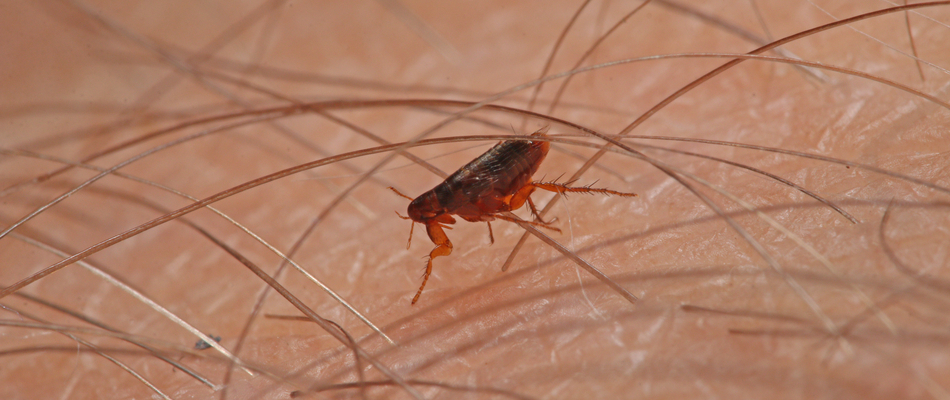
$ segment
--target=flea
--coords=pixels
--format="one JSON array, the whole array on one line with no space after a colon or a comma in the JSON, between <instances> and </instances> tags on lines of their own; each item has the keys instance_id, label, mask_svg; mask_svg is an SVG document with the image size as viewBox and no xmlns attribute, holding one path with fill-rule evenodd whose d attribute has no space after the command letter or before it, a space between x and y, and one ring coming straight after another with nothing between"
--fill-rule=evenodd
<instances>
[{"instance_id":1,"label":"flea","mask_svg":"<svg viewBox=\"0 0 950 400\"><path fill-rule=\"evenodd\" d=\"M564 183L531 181L532 177L549 151L550 143L546 141L528 140L507 140L499 143L480 156L462 167L434 188L413 199L392 188L399 195L412 200L408 207L408 217L401 217L425 225L428 236L436 246L429 255L422 283L412 301L412 305L417 302L432 271L432 261L437 257L451 255L453 245L442 228L452 229L449 225L456 223L454 215L470 222L488 222L490 242L494 243L490 222L497 219L515 222L523 222L560 232L558 228L541 219L530 196L537 188L557 193L577 192L634 197L638 195L589 186L575 187L567 186L572 182ZM526 221L506 216L500 213L517 210L527 203L536 221ZM547 129L543 128L533 133L530 137L544 136Z\"/></svg>"}]
</instances>

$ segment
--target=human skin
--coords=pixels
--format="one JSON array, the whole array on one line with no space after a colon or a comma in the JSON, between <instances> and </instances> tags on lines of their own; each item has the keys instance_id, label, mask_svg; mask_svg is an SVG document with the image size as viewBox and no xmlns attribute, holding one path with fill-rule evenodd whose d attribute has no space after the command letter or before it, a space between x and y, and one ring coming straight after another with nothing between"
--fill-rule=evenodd
<instances>
[{"instance_id":1,"label":"human skin","mask_svg":"<svg viewBox=\"0 0 950 400\"><path fill-rule=\"evenodd\" d=\"M870 79L830 71L812 72L769 60L748 60L687 92L634 128L630 135L705 139L765 146L846 160L849 165L735 147L644 139L623 142L657 162L679 169L681 178L732 218L733 225L690 190L651 164L628 154L608 153L576 182L640 194L636 199L575 195L560 200L548 215L562 231L546 233L639 299L632 303L547 244L531 237L505 273L500 270L525 229L508 222L493 223L495 243L490 246L485 225L461 221L447 232L455 251L434 261L434 271L417 305L411 305L431 243L418 225L407 251L410 222L399 218L409 202L386 189L390 185L413 197L440 183L440 176L398 154L326 214L291 258L342 296L398 344L389 344L297 271L285 270L276 280L316 314L342 327L367 354L356 366L351 346L320 327L282 297L271 292L245 338L240 336L266 283L225 248L272 275L282 263L278 256L213 212L203 208L105 249L87 258L235 352L247 370L231 365L216 349L192 350L199 338L77 264L68 266L18 291L103 322L196 371L218 387L210 388L149 352L14 293L2 298L5 322L92 328L99 332L77 334L154 384L156 391L88 347L47 327L2 327L0 398L149 398L159 391L173 398L412 398L413 392L392 382L379 365L425 398L949 398L946 302L948 170L950 111L941 104ZM378 2L296 2L261 8L254 2L66 2L6 3L0 13L2 75L0 146L75 161L131 139L198 118L336 99L430 99L478 101L541 77L544 63L580 2L402 3L442 39L425 40L412 29L413 19ZM380 145L320 113L325 112L391 142L407 142L465 107L374 107L355 102L351 109L317 110L213 133L156 153L119 170L201 199L295 165ZM806 1L704 2L688 5L692 13L650 3L605 41L584 66L651 55L691 53L744 53L761 46L698 14L711 15L769 41L835 21ZM0 284L10 285L64 259L20 240L33 237L71 255L192 202L124 177L106 176L0 238ZM668 96L731 59L685 57L601 68L575 75L556 110L547 108L561 80L546 81L534 111L613 136ZM283 252L287 252L328 205L391 152L321 166L235 194L213 205ZM947 73L876 42L843 25L782 47L804 60L861 71L947 102ZM568 71L598 37L640 2L594 2L580 15L546 75ZM555 121L480 109L433 132L430 137L525 134L546 125L554 136L580 133ZM1 215L5 227L98 173L74 168L47 181L4 192ZM917 9L909 18L919 58L943 69L950 65L947 27L927 19L950 22L950 5ZM494 144L494 140L417 146L408 151L448 174ZM850 25L906 53L912 53L904 12L897 12ZM856 223L793 188L718 161L650 149L645 144L719 157L775 174L833 202L856 219ZM3 159L2 189L30 179L63 165L7 152ZM224 124L220 122L187 128L89 161L107 169L150 148ZM535 178L572 175L584 162L554 148ZM839 19L893 6L888 3L833 1L816 3ZM784 227L780 229L725 196L687 177L688 172L744 200ZM529 86L494 103L526 110L533 88ZM597 149L560 145L588 158ZM536 192L534 200L544 205L554 196ZM216 73L254 84L238 87ZM273 69L299 74L276 80ZM351 385L362 380L374 384L363 391ZM916 180L870 171L866 165ZM251 15L247 27L228 29ZM455 50L436 50L441 41Z\"/></svg>"}]
</instances>

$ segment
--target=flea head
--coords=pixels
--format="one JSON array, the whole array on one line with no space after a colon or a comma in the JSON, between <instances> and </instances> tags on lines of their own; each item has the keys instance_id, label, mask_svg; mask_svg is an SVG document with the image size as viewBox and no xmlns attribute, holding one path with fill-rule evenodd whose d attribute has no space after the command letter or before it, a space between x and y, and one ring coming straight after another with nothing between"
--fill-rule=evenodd
<instances>
[{"instance_id":1,"label":"flea head","mask_svg":"<svg viewBox=\"0 0 950 400\"><path fill-rule=\"evenodd\" d=\"M444 212L434 192L430 191L414 199L409 205L407 210L409 218L414 221L423 223L436 217Z\"/></svg>"}]
</instances>

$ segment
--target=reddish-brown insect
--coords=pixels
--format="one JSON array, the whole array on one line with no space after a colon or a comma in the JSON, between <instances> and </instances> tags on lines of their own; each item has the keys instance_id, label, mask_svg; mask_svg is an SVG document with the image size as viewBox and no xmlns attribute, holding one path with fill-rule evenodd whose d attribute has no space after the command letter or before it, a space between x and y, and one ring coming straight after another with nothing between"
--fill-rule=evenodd
<instances>
[{"instance_id":1,"label":"reddish-brown insect","mask_svg":"<svg viewBox=\"0 0 950 400\"><path fill-rule=\"evenodd\" d=\"M518 222L524 222L560 232L560 230L541 219L530 196L536 188L558 193L576 192L609 194L628 197L638 196L633 193L624 193L600 188L574 187L554 182L536 182L530 180L549 151L550 143L546 141L534 141L510 140L499 143L477 158L462 167L434 188L413 199L392 188L397 194L412 200L408 208L408 217L402 217L425 225L429 239L437 246L429 254L422 284L412 300L412 305L417 302L432 271L432 259L451 254L453 246L443 229L456 222L452 214L470 222L488 222L490 241L494 243L490 222L496 219ZM537 222L511 218L500 213L520 209L527 202L531 211ZM543 136L547 128L535 132L530 136Z\"/></svg>"}]
</instances>

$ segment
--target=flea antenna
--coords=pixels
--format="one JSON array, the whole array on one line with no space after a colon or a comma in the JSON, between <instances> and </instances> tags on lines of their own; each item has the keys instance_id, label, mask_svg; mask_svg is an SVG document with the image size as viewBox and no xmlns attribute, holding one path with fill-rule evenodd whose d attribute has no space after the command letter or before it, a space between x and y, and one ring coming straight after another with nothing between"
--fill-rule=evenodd
<instances>
[{"instance_id":1,"label":"flea antenna","mask_svg":"<svg viewBox=\"0 0 950 400\"><path fill-rule=\"evenodd\" d=\"M414 200L413 198L406 195L402 193L393 187L391 186L387 188L391 190L394 192L398 195L405 198L410 200L410 201Z\"/></svg>"}]
</instances>

